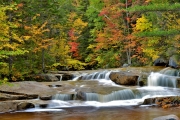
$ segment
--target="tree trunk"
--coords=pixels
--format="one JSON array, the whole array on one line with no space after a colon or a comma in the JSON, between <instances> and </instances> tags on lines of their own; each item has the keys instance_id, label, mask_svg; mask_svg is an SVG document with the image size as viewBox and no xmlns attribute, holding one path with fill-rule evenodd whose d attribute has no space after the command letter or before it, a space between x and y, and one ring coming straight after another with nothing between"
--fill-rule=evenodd
<instances>
[{"instance_id":1,"label":"tree trunk","mask_svg":"<svg viewBox=\"0 0 180 120\"><path fill-rule=\"evenodd\" d=\"M46 69L45 71L45 61L44 56L45 58L44 53L45 50L42 48L42 70L45 74Z\"/></svg>"},{"instance_id":2,"label":"tree trunk","mask_svg":"<svg viewBox=\"0 0 180 120\"><path fill-rule=\"evenodd\" d=\"M12 80L11 76L12 78L12 68L13 62L13 58L10 54L8 59L9 61L8 60L9 64L9 76L8 74L9 78L8 78L10 82ZM9 32L9 44L12 44L12 30L10 27ZM9 13L9 22L13 21L12 20L12 13ZM9 0L9 3L11 3L11 0Z\"/></svg>"},{"instance_id":3,"label":"tree trunk","mask_svg":"<svg viewBox=\"0 0 180 120\"><path fill-rule=\"evenodd\" d=\"M131 47L130 46L126 49L127 60L129 65L131 65ZM126 20L127 32L127 37L129 34L129 25L128 20ZM126 10L127 10L128 4L128 0L126 0ZM129 16L129 13L127 12L126 13L126 18L130 17ZM130 39L128 42L129 46L130 45L131 43Z\"/></svg>"}]
</instances>

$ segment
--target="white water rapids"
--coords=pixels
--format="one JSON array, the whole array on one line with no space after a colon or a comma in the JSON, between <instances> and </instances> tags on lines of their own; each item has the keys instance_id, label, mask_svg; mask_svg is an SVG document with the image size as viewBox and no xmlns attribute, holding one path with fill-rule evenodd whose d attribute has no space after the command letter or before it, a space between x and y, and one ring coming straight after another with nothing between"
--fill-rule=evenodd
<instances>
[{"instance_id":1,"label":"white water rapids","mask_svg":"<svg viewBox=\"0 0 180 120\"><path fill-rule=\"evenodd\" d=\"M132 106L143 106L143 103L145 99L158 97L175 96L180 96L180 89L176 87L178 86L177 83L178 76L174 76L162 74L158 72L156 73L151 73L147 79L147 81L148 85L143 87L135 86L137 87L131 87L118 85L113 82L109 79L109 75L111 71L105 71L101 72L97 72L89 74L84 74L75 78L73 81L77 81L81 77L82 80L86 82L87 81L98 81L98 82L101 87L104 86L109 86L119 88L119 90L112 91L111 93L104 94L93 92L83 92L82 95L84 98L84 100L77 100L77 93L71 94L59 94L55 95L47 107L48 108L42 109L37 107L35 108L26 110L26 112L42 111L46 110L48 111L55 110L60 111L64 108L79 107L111 107ZM86 85L82 85L78 87L83 87Z\"/></svg>"}]
</instances>

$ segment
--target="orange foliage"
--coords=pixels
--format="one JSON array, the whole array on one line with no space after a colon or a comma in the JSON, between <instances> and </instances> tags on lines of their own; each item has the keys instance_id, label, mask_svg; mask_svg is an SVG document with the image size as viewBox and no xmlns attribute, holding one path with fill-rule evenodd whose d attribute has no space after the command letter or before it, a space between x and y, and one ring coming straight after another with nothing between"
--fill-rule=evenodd
<instances>
[{"instance_id":1,"label":"orange foliage","mask_svg":"<svg viewBox=\"0 0 180 120\"><path fill-rule=\"evenodd\" d=\"M21 8L25 5L23 3L19 3L17 6L19 8Z\"/></svg>"}]
</instances>

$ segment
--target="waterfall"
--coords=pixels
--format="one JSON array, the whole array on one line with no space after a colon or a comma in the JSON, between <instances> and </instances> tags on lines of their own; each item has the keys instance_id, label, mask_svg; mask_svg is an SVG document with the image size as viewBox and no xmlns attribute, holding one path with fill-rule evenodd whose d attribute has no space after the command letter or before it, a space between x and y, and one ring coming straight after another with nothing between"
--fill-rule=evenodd
<instances>
[{"instance_id":1,"label":"waterfall","mask_svg":"<svg viewBox=\"0 0 180 120\"><path fill-rule=\"evenodd\" d=\"M56 100L60 100L65 101L74 99L73 98L73 94L57 94L55 95L54 95L52 99Z\"/></svg>"},{"instance_id":2,"label":"waterfall","mask_svg":"<svg viewBox=\"0 0 180 120\"><path fill-rule=\"evenodd\" d=\"M148 86L147 87L143 87L137 88L138 92L137 95L136 93L137 98L152 97L169 96L179 96L179 90L175 90L174 88L163 87L159 86L150 86L152 87Z\"/></svg>"},{"instance_id":3,"label":"waterfall","mask_svg":"<svg viewBox=\"0 0 180 120\"><path fill-rule=\"evenodd\" d=\"M171 76L158 73L153 73L153 72L149 75L148 80L148 86L156 86L171 87L176 88L177 86L177 78L178 78L180 77Z\"/></svg>"},{"instance_id":4,"label":"waterfall","mask_svg":"<svg viewBox=\"0 0 180 120\"><path fill-rule=\"evenodd\" d=\"M128 86L118 85L114 83L114 82L110 80L109 76L113 70L98 71L91 73L85 72L83 73L79 76L73 79L74 81L69 80L69 81L61 81L48 86L55 88L55 90L57 90L59 94L54 95L50 103L49 103L47 108L53 109L51 108L61 109L65 108L90 106L97 107L107 107L111 106L115 107L119 106L142 105L153 105L148 100L153 100L157 97L163 97L180 96L180 89L177 88L177 84L180 79L178 70L170 68L166 68L158 72L153 72L149 74L149 72L145 74L144 78L144 74L140 73L140 77L138 79L138 84L142 77L144 79L143 80L147 78L147 82L148 86L141 87L139 86ZM59 76L60 81L62 77ZM147 100L145 103L143 101ZM119 71L121 70L117 70L115 71ZM150 75L147 77L145 76ZM63 88L58 88L61 87ZM72 90L74 91L69 91Z\"/></svg>"},{"instance_id":5,"label":"waterfall","mask_svg":"<svg viewBox=\"0 0 180 120\"><path fill-rule=\"evenodd\" d=\"M104 94L92 93L84 93L85 97L85 101L96 101L103 102L107 102L115 100L122 100L135 99L135 96L132 90L130 89L123 89L125 90L113 91L112 93L103 95ZM77 98L75 93L73 96L72 94L57 94L52 98L55 100L63 100L61 101L75 100ZM74 96L74 99L73 97Z\"/></svg>"},{"instance_id":6,"label":"waterfall","mask_svg":"<svg viewBox=\"0 0 180 120\"><path fill-rule=\"evenodd\" d=\"M135 96L133 92L131 92L133 91L129 89L125 89L123 90L115 91L109 94L105 95L94 93L87 93L85 94L86 98L86 101L94 101L107 102L117 100L124 100L135 99Z\"/></svg>"},{"instance_id":7,"label":"waterfall","mask_svg":"<svg viewBox=\"0 0 180 120\"><path fill-rule=\"evenodd\" d=\"M159 73L171 76L179 76L179 70L168 67L160 71L159 72Z\"/></svg>"},{"instance_id":8,"label":"waterfall","mask_svg":"<svg viewBox=\"0 0 180 120\"><path fill-rule=\"evenodd\" d=\"M104 79L109 80L109 77L110 71L106 70L105 71L97 72L96 72L89 74L85 74L81 76L74 78L74 80L80 79L83 80L87 80L100 79Z\"/></svg>"}]
</instances>

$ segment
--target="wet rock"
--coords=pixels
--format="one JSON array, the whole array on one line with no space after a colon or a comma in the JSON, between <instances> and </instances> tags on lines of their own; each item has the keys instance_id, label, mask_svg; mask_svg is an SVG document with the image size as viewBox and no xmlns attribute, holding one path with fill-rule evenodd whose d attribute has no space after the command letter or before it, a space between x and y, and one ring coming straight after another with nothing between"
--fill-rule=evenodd
<instances>
[{"instance_id":1,"label":"wet rock","mask_svg":"<svg viewBox=\"0 0 180 120\"><path fill-rule=\"evenodd\" d=\"M145 105L150 105L155 104L156 98L146 98L142 104Z\"/></svg>"},{"instance_id":2,"label":"wet rock","mask_svg":"<svg viewBox=\"0 0 180 120\"><path fill-rule=\"evenodd\" d=\"M177 61L179 61L179 57L178 59L175 55L173 56L171 56L169 60L168 66L174 68L178 68L179 67Z\"/></svg>"},{"instance_id":3,"label":"wet rock","mask_svg":"<svg viewBox=\"0 0 180 120\"><path fill-rule=\"evenodd\" d=\"M11 83L11 85L6 84L2 85L1 84L0 91L1 95L3 93L4 95L4 97L1 96L0 98L1 98L0 100L6 100L4 99L11 100L17 99L15 100L22 99L35 99L39 97L37 96L51 96L57 93L56 92L56 91L49 87L40 83L36 82L25 81L23 82L17 82Z\"/></svg>"},{"instance_id":4,"label":"wet rock","mask_svg":"<svg viewBox=\"0 0 180 120\"><path fill-rule=\"evenodd\" d=\"M26 99L28 97L25 95L13 95L4 93L0 93L0 101L11 100L19 100Z\"/></svg>"},{"instance_id":5,"label":"wet rock","mask_svg":"<svg viewBox=\"0 0 180 120\"><path fill-rule=\"evenodd\" d=\"M175 115L171 114L173 115L162 116L152 119L154 120L179 120L179 118Z\"/></svg>"},{"instance_id":6,"label":"wet rock","mask_svg":"<svg viewBox=\"0 0 180 120\"><path fill-rule=\"evenodd\" d=\"M48 104L40 104L39 107L42 108L47 108Z\"/></svg>"},{"instance_id":7,"label":"wet rock","mask_svg":"<svg viewBox=\"0 0 180 120\"><path fill-rule=\"evenodd\" d=\"M9 101L11 102L7 101L9 102L0 102L0 112L4 113L5 112L10 112L18 110L17 109L17 102Z\"/></svg>"},{"instance_id":8,"label":"wet rock","mask_svg":"<svg viewBox=\"0 0 180 120\"><path fill-rule=\"evenodd\" d=\"M125 63L124 63L122 67L126 67L131 66L129 64Z\"/></svg>"},{"instance_id":9,"label":"wet rock","mask_svg":"<svg viewBox=\"0 0 180 120\"><path fill-rule=\"evenodd\" d=\"M1 101L0 104L0 113L11 112L19 110L24 110L30 108L35 108L35 106L39 106L39 107L43 108L47 107L50 101L39 100L35 99L37 100L17 100L5 101Z\"/></svg>"},{"instance_id":10,"label":"wet rock","mask_svg":"<svg viewBox=\"0 0 180 120\"><path fill-rule=\"evenodd\" d=\"M144 81L139 81L139 86L142 86L140 87L144 86Z\"/></svg>"},{"instance_id":11,"label":"wet rock","mask_svg":"<svg viewBox=\"0 0 180 120\"><path fill-rule=\"evenodd\" d=\"M162 57L160 57L154 61L153 64L155 66L167 66L168 64L168 60Z\"/></svg>"},{"instance_id":12,"label":"wet rock","mask_svg":"<svg viewBox=\"0 0 180 120\"><path fill-rule=\"evenodd\" d=\"M17 105L17 110L24 110L30 108L35 108L35 105L32 103L26 102L22 102Z\"/></svg>"},{"instance_id":13,"label":"wet rock","mask_svg":"<svg viewBox=\"0 0 180 120\"><path fill-rule=\"evenodd\" d=\"M54 74L58 79L60 82L62 79L63 74Z\"/></svg>"},{"instance_id":14,"label":"wet rock","mask_svg":"<svg viewBox=\"0 0 180 120\"><path fill-rule=\"evenodd\" d=\"M77 89L76 99L79 100L86 100L86 97L85 92L78 90Z\"/></svg>"},{"instance_id":15,"label":"wet rock","mask_svg":"<svg viewBox=\"0 0 180 120\"><path fill-rule=\"evenodd\" d=\"M52 98L52 96L51 95L48 95L44 96L40 96L40 99L43 100L51 100Z\"/></svg>"},{"instance_id":16,"label":"wet rock","mask_svg":"<svg viewBox=\"0 0 180 120\"><path fill-rule=\"evenodd\" d=\"M55 74L39 74L34 76L35 81L42 82L48 82L59 81L58 76L57 78Z\"/></svg>"},{"instance_id":17,"label":"wet rock","mask_svg":"<svg viewBox=\"0 0 180 120\"><path fill-rule=\"evenodd\" d=\"M178 107L180 104L180 97L176 96L170 96L166 97L160 97L150 98L146 98L143 103L143 105L153 105L164 108L164 109L172 107Z\"/></svg>"},{"instance_id":18,"label":"wet rock","mask_svg":"<svg viewBox=\"0 0 180 120\"><path fill-rule=\"evenodd\" d=\"M62 81L67 80L72 80L73 76L72 74L63 74L62 77Z\"/></svg>"},{"instance_id":19,"label":"wet rock","mask_svg":"<svg viewBox=\"0 0 180 120\"><path fill-rule=\"evenodd\" d=\"M171 96L173 97L160 97L156 98L155 103L159 106L165 109L166 108L174 107L178 107L180 104L180 97L176 96Z\"/></svg>"},{"instance_id":20,"label":"wet rock","mask_svg":"<svg viewBox=\"0 0 180 120\"><path fill-rule=\"evenodd\" d=\"M111 74L110 72L109 78L114 82L117 84L124 85L137 85L138 78L139 76L134 74L130 72L112 72Z\"/></svg>"}]
</instances>

